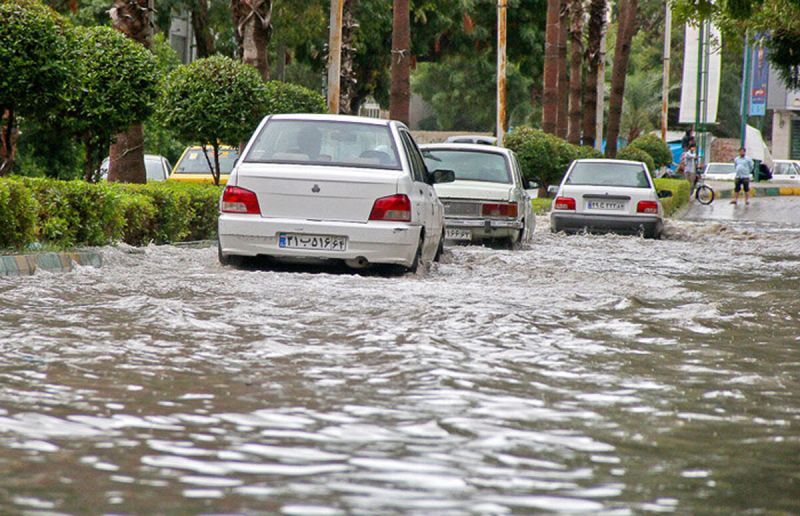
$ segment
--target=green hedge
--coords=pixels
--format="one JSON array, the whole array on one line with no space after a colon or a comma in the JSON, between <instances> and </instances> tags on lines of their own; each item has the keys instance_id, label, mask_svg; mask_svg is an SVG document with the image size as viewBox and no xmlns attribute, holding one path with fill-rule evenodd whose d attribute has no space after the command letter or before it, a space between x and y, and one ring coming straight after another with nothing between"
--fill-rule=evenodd
<instances>
[{"instance_id":1,"label":"green hedge","mask_svg":"<svg viewBox=\"0 0 800 516\"><path fill-rule=\"evenodd\" d=\"M644 151L650 155L653 160L656 169L670 165L673 159L672 153L668 145L657 136L650 134L637 137L629 145L629 147L637 148Z\"/></svg>"},{"instance_id":2,"label":"green hedge","mask_svg":"<svg viewBox=\"0 0 800 516\"><path fill-rule=\"evenodd\" d=\"M680 179L664 179L655 179L655 186L658 191L667 190L673 193L672 197L661 199L661 202L664 209L664 214L667 216L674 214L680 208L689 202L690 192L690 186L688 181Z\"/></svg>"},{"instance_id":3,"label":"green hedge","mask_svg":"<svg viewBox=\"0 0 800 516\"><path fill-rule=\"evenodd\" d=\"M221 188L212 185L173 183L152 183L145 185L113 184L91 184L79 180L73 181L33 178L0 179L0 248L21 248L36 241L56 247L99 246L119 241L134 245L145 245L151 242L159 244L165 243L216 238L218 205Z\"/></svg>"},{"instance_id":4,"label":"green hedge","mask_svg":"<svg viewBox=\"0 0 800 516\"><path fill-rule=\"evenodd\" d=\"M618 152L616 158L622 160L639 161L645 163L652 177L654 175L656 167L653 158L644 150L631 146L627 146Z\"/></svg>"}]
</instances>

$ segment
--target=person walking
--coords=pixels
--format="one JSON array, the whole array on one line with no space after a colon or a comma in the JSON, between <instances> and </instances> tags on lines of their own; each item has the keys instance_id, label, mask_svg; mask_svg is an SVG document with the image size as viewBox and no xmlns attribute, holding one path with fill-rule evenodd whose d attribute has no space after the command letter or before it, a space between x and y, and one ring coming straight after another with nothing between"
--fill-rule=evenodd
<instances>
[{"instance_id":1,"label":"person walking","mask_svg":"<svg viewBox=\"0 0 800 516\"><path fill-rule=\"evenodd\" d=\"M749 205L750 178L754 168L754 162L751 157L746 156L746 149L742 146L739 150L739 156L734 159L735 171L735 181L734 198L730 203L735 205L738 203L739 193L743 188L744 192L745 204Z\"/></svg>"},{"instance_id":2,"label":"person walking","mask_svg":"<svg viewBox=\"0 0 800 516\"><path fill-rule=\"evenodd\" d=\"M697 172L698 158L695 144L691 142L681 158L681 163L683 166L684 177L690 184L690 196L692 195L697 179Z\"/></svg>"}]
</instances>

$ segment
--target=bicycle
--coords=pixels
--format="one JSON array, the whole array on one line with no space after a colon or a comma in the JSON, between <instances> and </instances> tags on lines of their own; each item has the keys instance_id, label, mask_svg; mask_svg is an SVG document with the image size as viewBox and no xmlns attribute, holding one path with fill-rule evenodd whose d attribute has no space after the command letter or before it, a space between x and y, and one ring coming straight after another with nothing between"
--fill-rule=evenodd
<instances>
[{"instance_id":1,"label":"bicycle","mask_svg":"<svg viewBox=\"0 0 800 516\"><path fill-rule=\"evenodd\" d=\"M705 184L705 174L697 174L697 178L694 187L695 188L694 195L696 200L703 205L707 205L713 202L715 198L715 192L711 187Z\"/></svg>"}]
</instances>

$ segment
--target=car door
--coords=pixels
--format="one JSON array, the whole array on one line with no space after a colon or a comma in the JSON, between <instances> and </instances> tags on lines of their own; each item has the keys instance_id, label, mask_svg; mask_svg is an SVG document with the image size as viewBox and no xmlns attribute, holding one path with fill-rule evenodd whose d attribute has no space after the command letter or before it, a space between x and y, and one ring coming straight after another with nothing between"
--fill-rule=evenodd
<instances>
[{"instance_id":1,"label":"car door","mask_svg":"<svg viewBox=\"0 0 800 516\"><path fill-rule=\"evenodd\" d=\"M433 186L428 183L428 172L421 154L409 132L401 127L399 131L404 149L406 153L414 181L412 203L419 217L419 221L426 229L426 246L437 239L432 235L438 235L442 230L441 220L443 215L442 206L437 197Z\"/></svg>"}]
</instances>

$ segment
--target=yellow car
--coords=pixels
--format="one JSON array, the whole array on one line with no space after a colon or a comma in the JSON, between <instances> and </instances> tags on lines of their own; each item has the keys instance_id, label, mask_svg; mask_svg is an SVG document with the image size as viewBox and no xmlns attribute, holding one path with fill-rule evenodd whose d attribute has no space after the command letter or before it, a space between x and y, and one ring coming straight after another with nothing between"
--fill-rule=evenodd
<instances>
[{"instance_id":1,"label":"yellow car","mask_svg":"<svg viewBox=\"0 0 800 516\"><path fill-rule=\"evenodd\" d=\"M209 162L214 165L213 150L212 146L206 146L208 159L204 156L202 146L191 146L186 148L174 167L168 181L203 183L214 183ZM234 147L221 146L219 152L220 176L220 184L225 185L238 157L238 149Z\"/></svg>"}]
</instances>

